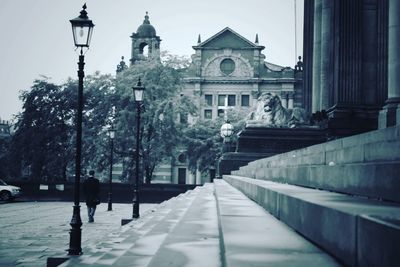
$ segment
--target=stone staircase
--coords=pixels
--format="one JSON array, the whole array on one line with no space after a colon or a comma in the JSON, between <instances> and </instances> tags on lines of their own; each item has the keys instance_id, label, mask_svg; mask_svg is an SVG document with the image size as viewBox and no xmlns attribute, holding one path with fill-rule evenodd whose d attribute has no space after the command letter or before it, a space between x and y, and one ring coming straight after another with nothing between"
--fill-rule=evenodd
<instances>
[{"instance_id":1,"label":"stone staircase","mask_svg":"<svg viewBox=\"0 0 400 267\"><path fill-rule=\"evenodd\" d=\"M340 266L333 258L286 226L238 190L222 180L218 180L213 184L204 185L161 204L153 211L143 214L141 218L122 227L120 232L110 234L107 239L99 243L88 245L83 248L84 254L80 256L72 256L59 266L200 266L263 266L267 265L272 266Z\"/></svg>"},{"instance_id":2,"label":"stone staircase","mask_svg":"<svg viewBox=\"0 0 400 267\"><path fill-rule=\"evenodd\" d=\"M400 266L400 187L400 126L385 129L345 138L297 150L252 162L229 175L224 176L224 180L237 188L280 220L336 258L343 264L349 266Z\"/></svg>"},{"instance_id":3,"label":"stone staircase","mask_svg":"<svg viewBox=\"0 0 400 267\"><path fill-rule=\"evenodd\" d=\"M71 256L67 262L59 266L84 266L88 265L103 266L158 266L151 263L153 260L157 260L155 256L163 244L167 244L171 241L171 236L175 236L178 231L183 229L182 221L187 221L188 210L192 210L192 206L199 203L200 200L205 200L209 194L210 188L208 186L196 188L160 204L157 208L146 214L142 214L141 218L123 226L121 232L111 234L107 239L100 243L88 245L87 247L83 248L84 254L80 256ZM218 236L218 229L216 225L213 229L205 229L209 231L204 235L204 242L207 242L207 246L202 246L205 251L211 250L218 251L219 245L218 241L213 240ZM208 221L207 215L200 212L198 216L204 216L204 222ZM183 251L191 246L183 246ZM199 223L196 227L202 227ZM197 240L200 244L203 240ZM205 206L208 203L203 201Z\"/></svg>"},{"instance_id":4,"label":"stone staircase","mask_svg":"<svg viewBox=\"0 0 400 267\"><path fill-rule=\"evenodd\" d=\"M166 201L150 212L143 214L141 218L123 226L121 232L111 233L105 241L89 244L83 248L84 256L71 256L62 266L228 266L400 266L400 212L399 192L400 128L395 127L325 143L252 162L230 175L225 175L223 180L215 180L213 184L208 184Z\"/></svg>"}]
</instances>

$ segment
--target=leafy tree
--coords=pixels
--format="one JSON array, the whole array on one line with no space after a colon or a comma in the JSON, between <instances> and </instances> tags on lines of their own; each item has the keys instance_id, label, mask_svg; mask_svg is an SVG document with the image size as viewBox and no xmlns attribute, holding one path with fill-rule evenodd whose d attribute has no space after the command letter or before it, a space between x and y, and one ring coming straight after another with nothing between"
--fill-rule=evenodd
<instances>
[{"instance_id":1,"label":"leafy tree","mask_svg":"<svg viewBox=\"0 0 400 267\"><path fill-rule=\"evenodd\" d=\"M139 140L140 144L140 151L146 183L150 183L155 167L165 158L171 157L174 150L179 143L182 136L182 130L186 123L180 123L180 114L194 114L195 107L189 98L179 95L182 88L182 72L178 69L169 66L185 66L185 63L178 63L179 59L172 57L173 63L170 62L168 58L162 63L157 60L151 60L139 62L124 71L118 75L116 83L116 94L119 98L116 105L117 113L117 132L120 133L118 140L119 147L118 149L129 155L133 155L133 151L126 148L135 148L136 118L136 109L132 90L132 86L136 85L140 76L142 83L146 89L142 108L141 123L141 132ZM131 177L134 165L133 163L134 157L131 157L128 164L127 175Z\"/></svg>"},{"instance_id":2,"label":"leafy tree","mask_svg":"<svg viewBox=\"0 0 400 267\"><path fill-rule=\"evenodd\" d=\"M12 138L10 152L10 156L17 168L20 166L29 168L31 178L37 180L65 180L67 177L67 168L72 155L72 152L70 148L72 112L71 92L66 88L61 87L49 82L46 77L40 80L35 80L31 90L22 92L20 98L23 102L23 112L17 116L16 131ZM19 175L18 170L14 170L14 175Z\"/></svg>"},{"instance_id":3,"label":"leafy tree","mask_svg":"<svg viewBox=\"0 0 400 267\"><path fill-rule=\"evenodd\" d=\"M139 77L146 88L141 118L140 155L146 183L150 183L155 167L166 158L171 158L178 145L182 143L184 130L187 126L187 121L182 119L189 114L194 114L196 109L189 97L181 96L183 68L188 65L187 59L167 55L161 60L151 60L140 62L119 73L116 78L110 75L102 75L98 72L85 78L84 83L84 89L82 169L94 169L100 172L109 168L108 156L110 152L107 134L108 126L113 122L117 132L115 142L115 152L125 160L125 177L132 177L134 169L134 150L136 139L135 130L136 110L133 97L132 86L136 85ZM73 174L76 135L75 124L77 106L77 81L70 79L63 85L55 85L44 78L35 81L31 90L23 91L20 97L23 102L23 112L18 116L16 125L17 130L12 139L10 151L12 159L16 162L15 173L17 177L18 164L25 168L29 167L31 177L35 179L48 180L65 180L68 176ZM121 160L115 157L116 161Z\"/></svg>"},{"instance_id":4,"label":"leafy tree","mask_svg":"<svg viewBox=\"0 0 400 267\"><path fill-rule=\"evenodd\" d=\"M84 95L83 124L82 147L82 165L84 169L95 169L98 173L108 169L109 165L109 156L110 151L108 135L108 130L113 121L113 107L117 98L115 94L115 79L110 75L101 75L98 71L94 74L86 77L84 85Z\"/></svg>"},{"instance_id":5,"label":"leafy tree","mask_svg":"<svg viewBox=\"0 0 400 267\"><path fill-rule=\"evenodd\" d=\"M212 121L210 120L203 120L198 122L185 130L184 136L185 136L184 143L186 147L188 158L190 171L193 173L197 170L204 174L212 166L216 167L217 162L222 154L222 143L223 139L220 135L220 129L225 120L221 118ZM244 119L248 111L236 110L228 110L228 119L235 129L232 138L232 142L237 143L237 135L244 127L245 122Z\"/></svg>"}]
</instances>

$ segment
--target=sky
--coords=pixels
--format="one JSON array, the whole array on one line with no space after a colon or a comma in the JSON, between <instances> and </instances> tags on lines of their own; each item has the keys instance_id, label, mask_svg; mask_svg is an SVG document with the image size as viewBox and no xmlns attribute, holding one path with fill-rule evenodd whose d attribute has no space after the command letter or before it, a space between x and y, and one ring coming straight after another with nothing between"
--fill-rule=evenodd
<instances>
[{"instance_id":1,"label":"sky","mask_svg":"<svg viewBox=\"0 0 400 267\"><path fill-rule=\"evenodd\" d=\"M203 42L224 28L229 27L253 43L257 33L259 37L259 44L266 47L263 51L267 61L283 66L294 66L297 57L302 55L303 0L203 0L199 1L185 0L86 0L0 0L0 31L2 35L0 42L0 120L12 120L15 114L22 111L22 103L19 99L21 90L29 90L35 79L39 79L43 76L50 77L50 82L61 84L71 77L77 79L77 69L78 53L73 42L71 26L69 20L78 16L86 1L88 15L95 25L89 50L85 56L85 75L99 71L103 74L115 74L116 66L121 61L121 56L125 56L125 63L129 62L131 47L131 35L143 22L146 11L149 12L150 23L156 28L156 34L162 39L160 49L175 55L190 57L194 52L192 46L196 45L199 33Z\"/></svg>"}]
</instances>

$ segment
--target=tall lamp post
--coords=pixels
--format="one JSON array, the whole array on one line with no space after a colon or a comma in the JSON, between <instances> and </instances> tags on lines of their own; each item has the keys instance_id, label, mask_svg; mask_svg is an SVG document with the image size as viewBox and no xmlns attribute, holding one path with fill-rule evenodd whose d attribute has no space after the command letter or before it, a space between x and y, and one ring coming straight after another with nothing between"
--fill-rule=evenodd
<instances>
[{"instance_id":1,"label":"tall lamp post","mask_svg":"<svg viewBox=\"0 0 400 267\"><path fill-rule=\"evenodd\" d=\"M135 163L135 183L134 188L133 205L133 209L132 218L138 218L140 217L139 210L139 203L140 205L139 198L139 158L140 136L140 123L141 107L143 99L143 95L145 88L146 87L142 86L140 77L136 86L133 86L133 89L135 101L137 111L136 116L136 140Z\"/></svg>"},{"instance_id":2,"label":"tall lamp post","mask_svg":"<svg viewBox=\"0 0 400 267\"><path fill-rule=\"evenodd\" d=\"M108 207L107 211L112 211L112 178L113 160L114 141L116 131L113 126L110 127L108 131L110 140L110 147L111 145L110 152L110 162L109 179L109 183L108 202Z\"/></svg>"},{"instance_id":3,"label":"tall lamp post","mask_svg":"<svg viewBox=\"0 0 400 267\"><path fill-rule=\"evenodd\" d=\"M78 17L70 20L72 27L74 42L76 47L80 48L80 52L78 66L78 76L79 80L78 87L78 99L76 123L76 151L75 170L74 193L74 202L73 213L71 221L70 240L68 252L69 255L78 255L82 254L81 241L81 229L82 223L80 215L80 186L81 164L82 131L82 121L83 99L84 59L83 48L89 48L92 33L94 25L92 21L88 18L86 10L86 3Z\"/></svg>"}]
</instances>

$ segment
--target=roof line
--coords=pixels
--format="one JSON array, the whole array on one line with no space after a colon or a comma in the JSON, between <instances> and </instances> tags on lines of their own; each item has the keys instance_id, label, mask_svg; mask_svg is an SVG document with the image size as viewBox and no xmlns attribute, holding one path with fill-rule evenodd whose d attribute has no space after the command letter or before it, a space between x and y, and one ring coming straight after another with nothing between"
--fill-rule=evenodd
<instances>
[{"instance_id":1,"label":"roof line","mask_svg":"<svg viewBox=\"0 0 400 267\"><path fill-rule=\"evenodd\" d=\"M253 47L258 48L266 48L263 46L261 46L254 43L250 41L244 37L233 30L229 27L226 27L220 31L209 38L193 47L201 47L208 43L223 33L227 31L229 31L231 32L244 41Z\"/></svg>"}]
</instances>

